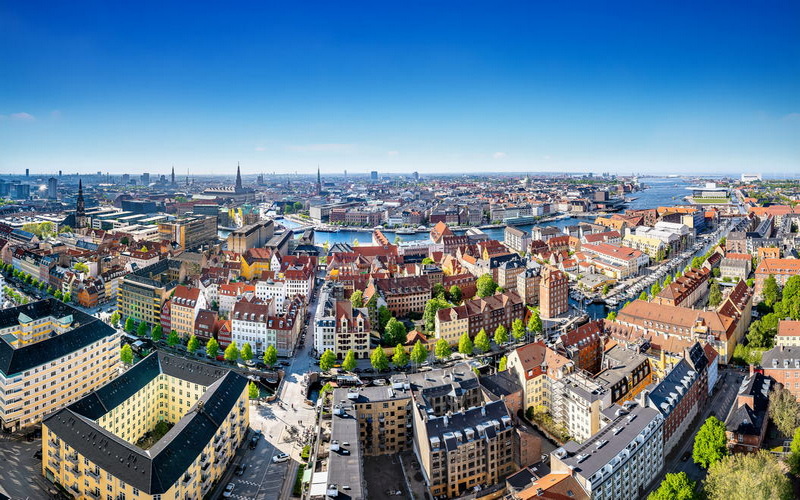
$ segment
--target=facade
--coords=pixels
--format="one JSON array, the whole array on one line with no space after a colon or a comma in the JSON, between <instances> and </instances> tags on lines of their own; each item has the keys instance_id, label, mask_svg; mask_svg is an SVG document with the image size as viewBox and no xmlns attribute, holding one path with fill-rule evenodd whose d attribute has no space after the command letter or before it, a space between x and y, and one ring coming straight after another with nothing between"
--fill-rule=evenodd
<instances>
[{"instance_id":1,"label":"facade","mask_svg":"<svg viewBox=\"0 0 800 500\"><path fill-rule=\"evenodd\" d=\"M800 259L780 259L764 258L759 263L755 272L755 293L756 297L761 297L764 281L771 275L775 277L779 287L784 286L786 282L790 277L800 274Z\"/></svg>"},{"instance_id":2,"label":"facade","mask_svg":"<svg viewBox=\"0 0 800 500\"><path fill-rule=\"evenodd\" d=\"M526 309L519 294L514 291L464 301L462 305L439 310L435 318L435 338L443 338L452 344L457 344L460 336L467 331L472 339L481 329L485 329L488 335L493 335L497 327L501 325L510 331L513 321L517 319L524 319Z\"/></svg>"},{"instance_id":3,"label":"facade","mask_svg":"<svg viewBox=\"0 0 800 500\"><path fill-rule=\"evenodd\" d=\"M177 243L183 249L193 249L205 244L216 242L218 240L217 227L217 218L204 216L185 216L172 221L163 222L158 224L159 237L163 240L172 241Z\"/></svg>"},{"instance_id":4,"label":"facade","mask_svg":"<svg viewBox=\"0 0 800 500\"><path fill-rule=\"evenodd\" d=\"M398 453L412 448L411 409L412 398L409 383L397 382L390 386L343 389L334 390L333 400L339 402L345 400L353 406L358 423L358 440L364 456L372 456ZM334 405L334 414L337 409Z\"/></svg>"},{"instance_id":5,"label":"facade","mask_svg":"<svg viewBox=\"0 0 800 500\"><path fill-rule=\"evenodd\" d=\"M541 269L540 265L535 267L528 267L523 271L517 275L517 279L516 288L517 292L523 300L526 305L537 305L539 302L539 289L541 277Z\"/></svg>"},{"instance_id":6,"label":"facade","mask_svg":"<svg viewBox=\"0 0 800 500\"><path fill-rule=\"evenodd\" d=\"M118 302L120 313L123 318L132 318L136 321L144 321L152 325L160 324L162 305L171 293L185 277L185 272L181 263L172 259L160 261L154 264L130 273L123 278L120 285L120 294Z\"/></svg>"},{"instance_id":7,"label":"facade","mask_svg":"<svg viewBox=\"0 0 800 500\"><path fill-rule=\"evenodd\" d=\"M768 424L769 393L772 388L772 383L769 377L753 371L752 366L750 373L743 381L740 387L734 404L725 421L726 433L728 440L728 448L732 453L755 452L761 449Z\"/></svg>"},{"instance_id":8,"label":"facade","mask_svg":"<svg viewBox=\"0 0 800 500\"><path fill-rule=\"evenodd\" d=\"M539 296L539 307L541 318L554 318L569 311L569 279L562 271L545 268L542 272L542 277L540 281Z\"/></svg>"},{"instance_id":9,"label":"facade","mask_svg":"<svg viewBox=\"0 0 800 500\"><path fill-rule=\"evenodd\" d=\"M728 277L736 279L738 281L739 279L746 280L749 276L751 269L752 260L751 255L746 253L740 254L728 253L725 258L723 258L720 264L720 273L722 277Z\"/></svg>"},{"instance_id":10,"label":"facade","mask_svg":"<svg viewBox=\"0 0 800 500\"><path fill-rule=\"evenodd\" d=\"M800 400L800 346L792 345L794 346L777 346L763 353L761 365L765 376L769 377L792 393L799 402Z\"/></svg>"},{"instance_id":11,"label":"facade","mask_svg":"<svg viewBox=\"0 0 800 500\"><path fill-rule=\"evenodd\" d=\"M709 283L711 272L709 268L703 267L699 269L691 269L662 289L657 296L653 298L653 302L666 305L692 307L703 297L708 293Z\"/></svg>"},{"instance_id":12,"label":"facade","mask_svg":"<svg viewBox=\"0 0 800 500\"><path fill-rule=\"evenodd\" d=\"M204 296L198 288L190 288L179 284L175 289L173 296L170 300L171 308L170 310L171 330L175 330L182 339L187 339L195 332L195 323L199 312L207 307Z\"/></svg>"},{"instance_id":13,"label":"facade","mask_svg":"<svg viewBox=\"0 0 800 500\"><path fill-rule=\"evenodd\" d=\"M642 234L636 234L628 232L623 239L623 244L628 247L638 250L646 254L653 260L662 260L666 255L667 247L662 240L653 236L649 236Z\"/></svg>"},{"instance_id":14,"label":"facade","mask_svg":"<svg viewBox=\"0 0 800 500\"><path fill-rule=\"evenodd\" d=\"M371 326L368 312L366 308L354 308L349 300L336 300L333 304L333 309L335 321L334 332L334 353L338 359L343 359L349 350L353 349L356 359L368 359L370 351L370 344Z\"/></svg>"},{"instance_id":15,"label":"facade","mask_svg":"<svg viewBox=\"0 0 800 500\"><path fill-rule=\"evenodd\" d=\"M541 341L524 345L508 354L507 363L508 371L517 377L524 394L524 406L526 410L531 407L542 407L549 411L551 407L551 393L553 383L561 379L574 371L574 363L545 345Z\"/></svg>"},{"instance_id":16,"label":"facade","mask_svg":"<svg viewBox=\"0 0 800 500\"><path fill-rule=\"evenodd\" d=\"M249 298L245 297L239 300L235 305L231 314L231 338L240 348L246 343L250 344L255 354L263 353L269 345L276 345L277 341L274 332L269 332L268 326L269 318L275 314L275 306L273 301L266 301L253 297Z\"/></svg>"},{"instance_id":17,"label":"facade","mask_svg":"<svg viewBox=\"0 0 800 500\"><path fill-rule=\"evenodd\" d=\"M42 471L47 479L62 486L77 498L132 498L152 500L203 498L222 477L247 432L249 419L246 378L233 372L157 352L150 355L119 377L45 420L42 430ZM150 445L141 439L163 421L172 427L163 437L147 449L141 447Z\"/></svg>"},{"instance_id":18,"label":"facade","mask_svg":"<svg viewBox=\"0 0 800 500\"><path fill-rule=\"evenodd\" d=\"M527 232L512 226L506 226L504 232L504 244L512 250L518 252L526 252L531 241L530 236Z\"/></svg>"},{"instance_id":19,"label":"facade","mask_svg":"<svg viewBox=\"0 0 800 500\"><path fill-rule=\"evenodd\" d=\"M648 255L638 250L632 248L616 246L606 243L600 243L596 244L582 244L581 251L590 257L595 265L602 273L614 278L620 279L638 275L644 267L648 265L649 261Z\"/></svg>"},{"instance_id":20,"label":"facade","mask_svg":"<svg viewBox=\"0 0 800 500\"><path fill-rule=\"evenodd\" d=\"M252 248L259 248L264 246L274 234L274 224L272 220L247 225L233 231L228 235L227 242L228 250L239 254L243 254L248 250Z\"/></svg>"},{"instance_id":21,"label":"facade","mask_svg":"<svg viewBox=\"0 0 800 500\"><path fill-rule=\"evenodd\" d=\"M775 345L778 347L800 347L800 321L794 320L780 320L778 326L777 334L775 338Z\"/></svg>"},{"instance_id":22,"label":"facade","mask_svg":"<svg viewBox=\"0 0 800 500\"><path fill-rule=\"evenodd\" d=\"M631 402L625 405L612 407L603 413L608 421L603 428L582 445L572 440L551 453L551 472L571 474L593 500L637 500L652 481L658 478L664 464L663 439L663 416L655 409Z\"/></svg>"},{"instance_id":23,"label":"facade","mask_svg":"<svg viewBox=\"0 0 800 500\"><path fill-rule=\"evenodd\" d=\"M119 334L111 327L95 318L54 299L48 299L0 311L0 395L0 423L4 430L14 430L31 426L40 422L45 417L73 402L105 383L114 376L119 360Z\"/></svg>"},{"instance_id":24,"label":"facade","mask_svg":"<svg viewBox=\"0 0 800 500\"><path fill-rule=\"evenodd\" d=\"M383 297L389 310L397 317L403 317L411 313L423 314L427 301L431 299L431 285L429 279L424 276L410 276L394 278L375 279L365 295L371 296L377 292Z\"/></svg>"}]
</instances>

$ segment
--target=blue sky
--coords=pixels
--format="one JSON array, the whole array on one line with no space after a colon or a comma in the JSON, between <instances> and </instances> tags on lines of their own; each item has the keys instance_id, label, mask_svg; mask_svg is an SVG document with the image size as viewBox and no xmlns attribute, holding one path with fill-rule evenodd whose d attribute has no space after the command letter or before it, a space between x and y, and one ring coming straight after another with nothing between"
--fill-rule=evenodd
<instances>
[{"instance_id":1,"label":"blue sky","mask_svg":"<svg viewBox=\"0 0 800 500\"><path fill-rule=\"evenodd\" d=\"M617 2L610 8L603 2L259 2L230 8L203 2L166 6L159 2L23 2L0 0L0 173L34 172L167 172L173 163L178 173L224 173L240 162L244 173L281 172L349 172L595 171L669 173L715 173L751 171L769 174L800 171L800 4L796 2Z\"/></svg>"}]
</instances>

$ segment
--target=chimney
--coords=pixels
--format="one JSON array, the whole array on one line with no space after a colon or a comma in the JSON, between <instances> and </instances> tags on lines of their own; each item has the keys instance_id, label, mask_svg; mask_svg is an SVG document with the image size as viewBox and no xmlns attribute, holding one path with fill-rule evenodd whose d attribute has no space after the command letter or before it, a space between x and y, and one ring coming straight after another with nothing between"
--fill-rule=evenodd
<instances>
[{"instance_id":1,"label":"chimney","mask_svg":"<svg viewBox=\"0 0 800 500\"><path fill-rule=\"evenodd\" d=\"M753 376L754 374L754 365L750 364L749 367L749 376ZM783 347L781 347L781 350L783 350Z\"/></svg>"},{"instance_id":2,"label":"chimney","mask_svg":"<svg viewBox=\"0 0 800 500\"><path fill-rule=\"evenodd\" d=\"M481 405L481 412L482 416L484 416L486 415L486 411L485 406L486 408L485 402L482 402Z\"/></svg>"}]
</instances>

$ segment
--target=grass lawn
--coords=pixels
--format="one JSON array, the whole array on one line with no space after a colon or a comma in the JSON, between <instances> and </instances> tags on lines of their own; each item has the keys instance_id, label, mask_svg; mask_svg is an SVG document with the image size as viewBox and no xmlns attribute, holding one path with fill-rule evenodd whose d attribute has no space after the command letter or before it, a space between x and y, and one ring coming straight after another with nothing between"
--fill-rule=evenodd
<instances>
[{"instance_id":1,"label":"grass lawn","mask_svg":"<svg viewBox=\"0 0 800 500\"><path fill-rule=\"evenodd\" d=\"M730 203L730 198L704 198L694 197L693 200L695 203L702 204L726 204Z\"/></svg>"}]
</instances>

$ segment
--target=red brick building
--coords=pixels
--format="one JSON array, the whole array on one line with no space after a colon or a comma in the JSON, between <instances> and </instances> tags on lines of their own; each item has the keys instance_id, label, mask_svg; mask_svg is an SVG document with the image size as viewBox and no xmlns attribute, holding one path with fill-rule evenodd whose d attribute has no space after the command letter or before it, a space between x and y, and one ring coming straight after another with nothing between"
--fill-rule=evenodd
<instances>
[{"instance_id":1,"label":"red brick building","mask_svg":"<svg viewBox=\"0 0 800 500\"><path fill-rule=\"evenodd\" d=\"M542 277L540 283L539 297L540 305L540 314L542 318L553 318L558 316L567 312L569 308L568 299L569 285L569 281L566 275L561 271L546 268L542 273Z\"/></svg>"},{"instance_id":2,"label":"red brick building","mask_svg":"<svg viewBox=\"0 0 800 500\"><path fill-rule=\"evenodd\" d=\"M556 343L556 351L573 361L577 369L584 370L594 375L600 372L604 349L603 320L598 320L587 323L562 335Z\"/></svg>"}]
</instances>

